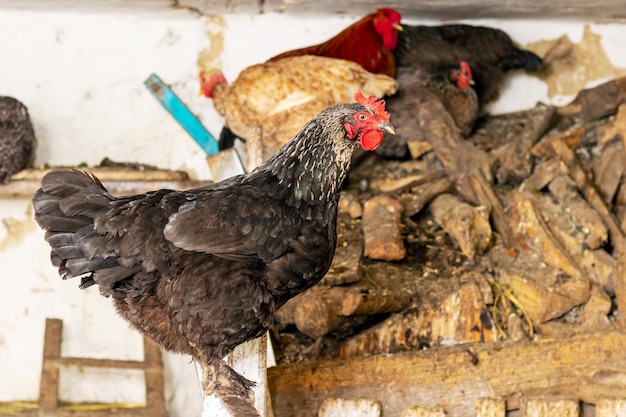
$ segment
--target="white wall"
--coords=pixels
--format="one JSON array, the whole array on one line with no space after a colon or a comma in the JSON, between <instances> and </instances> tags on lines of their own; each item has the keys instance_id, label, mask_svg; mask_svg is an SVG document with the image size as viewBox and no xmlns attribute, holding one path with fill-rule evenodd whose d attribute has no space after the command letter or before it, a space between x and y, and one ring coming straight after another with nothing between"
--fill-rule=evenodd
<instances>
[{"instance_id":1,"label":"white wall","mask_svg":"<svg viewBox=\"0 0 626 417\"><path fill-rule=\"evenodd\" d=\"M269 14L255 16L231 15L211 19L183 10L153 8L144 13L119 8L90 12L0 9L0 95L13 95L28 105L39 141L36 162L55 165L96 164L105 157L120 161L136 161L166 168L187 170L196 178L211 178L202 152L144 88L143 80L154 71L174 89L215 135L221 129L221 118L215 114L209 101L197 94L197 60L202 50L218 51L213 62L221 64L228 79L234 79L240 70L284 50L325 40L357 18L332 16L311 18ZM38 395L44 317L59 317L65 321L63 355L131 359L142 359L141 340L113 311L108 300L99 296L96 289L79 291L77 282L61 282L49 261L49 252L41 231L34 225L29 199L0 200L0 401L36 399ZM62 399L74 401L98 401L133 402L142 401L142 378L64 373ZM189 358L167 355L165 360L167 401L171 416L200 415L200 393ZM548 97L544 82L520 74L510 79L502 90L500 101L490 107L491 112L504 112L531 107L538 101L563 104L573 97ZM505 29L521 44L568 34L574 43L581 40L584 22L473 21ZM593 31L601 34L603 44L614 66L626 67L626 57L623 53L626 21L592 26ZM590 84L599 80L584 80Z\"/></svg>"}]
</instances>

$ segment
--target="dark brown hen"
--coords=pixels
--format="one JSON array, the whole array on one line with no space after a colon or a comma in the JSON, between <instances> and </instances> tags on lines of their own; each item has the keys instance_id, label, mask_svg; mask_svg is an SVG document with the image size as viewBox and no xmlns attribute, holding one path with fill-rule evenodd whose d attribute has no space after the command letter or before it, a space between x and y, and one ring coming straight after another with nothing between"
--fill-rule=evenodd
<instances>
[{"instance_id":1,"label":"dark brown hen","mask_svg":"<svg viewBox=\"0 0 626 417\"><path fill-rule=\"evenodd\" d=\"M97 284L102 294L112 298L118 313L140 331L168 350L191 355L203 368L204 395L217 395L234 415L257 415L249 400L251 383L226 365L221 359L239 344L262 335L270 325L274 312L290 298L317 283L328 270L335 250L337 205L341 186L348 173L352 154L359 143L366 150L372 150L382 141L383 131L393 132L383 103L357 95L357 103L340 105L327 109L310 121L281 150L251 173L188 191L160 190L144 194L117 198L110 195L94 176L76 171L54 171L46 175L33 200L36 221L46 232L45 237L51 246L51 257L62 278L82 277L81 289Z\"/></svg>"},{"instance_id":2,"label":"dark brown hen","mask_svg":"<svg viewBox=\"0 0 626 417\"><path fill-rule=\"evenodd\" d=\"M398 45L394 52L398 74L440 65L456 65L462 61L467 62L472 70L475 83L474 88L477 93L480 106L494 98L505 73L511 70L522 69L531 72L539 71L543 65L541 58L531 52L516 47L509 36L502 30L486 27L456 24L436 26L420 26L402 25L403 30L398 33Z\"/></svg>"},{"instance_id":3,"label":"dark brown hen","mask_svg":"<svg viewBox=\"0 0 626 417\"><path fill-rule=\"evenodd\" d=\"M27 108L19 101L12 97L4 96L0 96L0 184L8 183L12 175L29 166L33 162L36 143L36 139Z\"/></svg>"},{"instance_id":4,"label":"dark brown hen","mask_svg":"<svg viewBox=\"0 0 626 417\"><path fill-rule=\"evenodd\" d=\"M421 141L428 141L429 135L419 123L417 115L425 104L431 106L435 100L440 103L431 109L435 116L441 118L450 124L450 128L456 130L463 135L469 135L480 110L476 92L472 87L474 83L471 70L465 61L453 65L437 65L427 69L417 69L412 72L403 71L399 72L397 80L402 87L395 95L387 98L387 108L394 116L396 131L396 136L393 141L386 141L375 151L381 156L395 158L407 158L409 151L406 143L412 140Z\"/></svg>"}]
</instances>

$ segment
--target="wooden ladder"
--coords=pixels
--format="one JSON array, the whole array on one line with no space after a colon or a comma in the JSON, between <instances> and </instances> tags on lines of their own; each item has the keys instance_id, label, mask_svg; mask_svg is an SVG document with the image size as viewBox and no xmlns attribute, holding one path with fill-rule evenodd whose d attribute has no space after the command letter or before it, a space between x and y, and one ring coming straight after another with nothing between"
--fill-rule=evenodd
<instances>
[{"instance_id":1,"label":"wooden ladder","mask_svg":"<svg viewBox=\"0 0 626 417\"><path fill-rule=\"evenodd\" d=\"M101 417L113 413L118 417L131 417L142 416L165 417L166 413L163 389L164 382L162 361L160 349L156 344L144 338L144 361L61 357L62 330L63 322L59 319L46 319L43 360L40 386L39 409L35 412L23 413L35 416L44 417ZM59 375L61 367L70 367L73 366L100 368L129 369L143 370L145 375L146 399L146 407L128 408L118 408L113 405L109 409L97 410L73 410L59 405Z\"/></svg>"}]
</instances>

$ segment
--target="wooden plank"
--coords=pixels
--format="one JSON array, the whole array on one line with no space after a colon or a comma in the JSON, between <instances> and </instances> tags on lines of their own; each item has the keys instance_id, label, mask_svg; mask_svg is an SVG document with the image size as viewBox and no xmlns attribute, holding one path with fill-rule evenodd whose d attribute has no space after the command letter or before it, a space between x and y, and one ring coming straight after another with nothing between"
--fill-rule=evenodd
<instances>
[{"instance_id":1,"label":"wooden plank","mask_svg":"<svg viewBox=\"0 0 626 417\"><path fill-rule=\"evenodd\" d=\"M100 368L132 369L144 369L145 365L144 361L122 360L102 359L75 357L64 357L60 358L50 358L47 362L49 366L54 366L58 367L65 366L87 367Z\"/></svg>"},{"instance_id":2,"label":"wooden plank","mask_svg":"<svg viewBox=\"0 0 626 417\"><path fill-rule=\"evenodd\" d=\"M270 368L267 372L275 416L314 417L321 403L328 397L349 398L371 398L383 404L385 417L398 417L418 399L422 407L443 407L449 417L466 417L468 410L473 410L478 397L504 398L507 410L519 409L521 397L528 396L552 398L576 398L592 405L604 398L618 398L624 395L626 384L626 351L622 348L626 343L626 333L613 331L604 333L578 335L565 339L546 339L535 342L476 344L340 360L313 361Z\"/></svg>"},{"instance_id":3,"label":"wooden plank","mask_svg":"<svg viewBox=\"0 0 626 417\"><path fill-rule=\"evenodd\" d=\"M117 196L139 194L160 189L172 189L183 190L201 186L209 183L209 181L186 180L182 181L175 180L171 181L165 180L124 180L116 181L102 180L103 184L111 194ZM18 181L13 181L8 184L0 185L0 198L4 198L31 197L41 186L41 180L20 180Z\"/></svg>"},{"instance_id":4,"label":"wooden plank","mask_svg":"<svg viewBox=\"0 0 626 417\"><path fill-rule=\"evenodd\" d=\"M164 392L164 380L162 358L159 346L147 338L143 338L144 348L144 361L143 366L145 374L146 402L146 408L151 414L155 416L159 415L164 416L166 415Z\"/></svg>"},{"instance_id":5,"label":"wooden plank","mask_svg":"<svg viewBox=\"0 0 626 417\"><path fill-rule=\"evenodd\" d=\"M49 415L55 415L58 403L59 370L58 366L50 362L59 358L61 353L62 330L63 324L61 319L46 319L42 370L40 384L40 394L39 398L40 416L45 417Z\"/></svg>"}]
</instances>

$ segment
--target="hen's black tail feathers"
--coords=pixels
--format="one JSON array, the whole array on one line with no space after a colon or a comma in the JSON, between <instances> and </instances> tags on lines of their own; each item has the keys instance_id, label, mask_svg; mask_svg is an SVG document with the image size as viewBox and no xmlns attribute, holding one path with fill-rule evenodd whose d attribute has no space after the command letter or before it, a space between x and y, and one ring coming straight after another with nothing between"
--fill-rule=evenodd
<instances>
[{"instance_id":1,"label":"hen's black tail feathers","mask_svg":"<svg viewBox=\"0 0 626 417\"><path fill-rule=\"evenodd\" d=\"M33 198L34 216L38 224L46 231L45 238L51 246L51 260L54 266L58 267L60 276L64 279L89 274L83 277L80 287L86 288L94 284L93 271L118 267L117 259L106 252L106 245L99 244L102 238L96 234L94 227L94 217L107 208L112 198L98 179L89 174L74 170L50 172L43 177L42 185Z\"/></svg>"},{"instance_id":2,"label":"hen's black tail feathers","mask_svg":"<svg viewBox=\"0 0 626 417\"><path fill-rule=\"evenodd\" d=\"M540 71L543 67L543 60L537 55L530 51L517 48L514 48L513 53L506 58L502 63L502 70L507 71L515 69L523 69L530 72L535 72Z\"/></svg>"}]
</instances>

